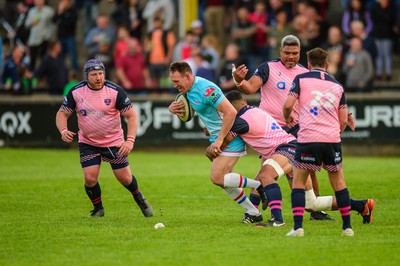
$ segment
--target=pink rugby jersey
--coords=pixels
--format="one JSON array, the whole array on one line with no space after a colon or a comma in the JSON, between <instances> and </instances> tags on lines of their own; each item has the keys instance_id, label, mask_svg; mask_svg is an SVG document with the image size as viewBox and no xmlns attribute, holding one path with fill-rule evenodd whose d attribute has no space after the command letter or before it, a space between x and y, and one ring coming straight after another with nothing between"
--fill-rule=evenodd
<instances>
[{"instance_id":1,"label":"pink rugby jersey","mask_svg":"<svg viewBox=\"0 0 400 266\"><path fill-rule=\"evenodd\" d=\"M271 156L279 145L288 143L296 138L284 131L273 117L264 111L258 108L250 106L244 106L238 113L236 117L230 133L235 136L239 135L244 141L264 158L267 159Z\"/></svg>"},{"instance_id":2,"label":"pink rugby jersey","mask_svg":"<svg viewBox=\"0 0 400 266\"><path fill-rule=\"evenodd\" d=\"M261 97L260 108L268 113L278 122L281 127L286 125L282 109L285 101L290 90L291 85L296 75L308 72L308 69L299 64L294 67L289 69L284 66L280 59L276 59L264 63L256 70L254 75L258 76L262 80L263 84L261 88ZM293 115L295 124L298 124L298 107L296 103L293 109Z\"/></svg>"},{"instance_id":3,"label":"pink rugby jersey","mask_svg":"<svg viewBox=\"0 0 400 266\"><path fill-rule=\"evenodd\" d=\"M130 109L132 105L125 91L119 86L107 80L101 90L94 90L88 87L87 81L82 81L71 89L65 98L60 108L62 111L71 113L75 110L77 114L78 125L79 129L78 134L78 142L100 147L107 147L118 146L124 141L123 130L121 126L121 119L120 115Z\"/></svg>"},{"instance_id":4,"label":"pink rugby jersey","mask_svg":"<svg viewBox=\"0 0 400 266\"><path fill-rule=\"evenodd\" d=\"M335 143L341 142L340 135L339 109L347 108L347 104L343 87L334 78L324 71L313 70L307 73L299 75L295 78L289 94L297 98L299 103L300 113L299 123L300 127L297 140L300 143L320 142Z\"/></svg>"}]
</instances>

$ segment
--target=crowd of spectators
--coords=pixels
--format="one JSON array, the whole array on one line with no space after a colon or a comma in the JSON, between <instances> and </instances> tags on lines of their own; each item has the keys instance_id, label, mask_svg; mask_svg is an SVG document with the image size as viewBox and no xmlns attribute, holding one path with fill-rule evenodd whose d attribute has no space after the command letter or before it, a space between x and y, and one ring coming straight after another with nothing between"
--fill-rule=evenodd
<instances>
[{"instance_id":1,"label":"crowd of spectators","mask_svg":"<svg viewBox=\"0 0 400 266\"><path fill-rule=\"evenodd\" d=\"M329 52L329 63L328 71L350 91L364 92L373 89L374 85L382 81L391 82L393 78L393 56L400 53L400 0L198 0L198 16L182 36L178 34L178 0L21 0L17 1L7 1L0 16L1 29L0 42L0 66L1 80L0 89L16 95L31 93L37 88L45 88L53 95L62 95L81 77L81 64L89 58L99 58L106 67L108 78L123 86L129 92L143 94L152 90L171 87L168 77L168 66L172 61L183 60L188 62L196 75L202 76L216 83L225 91L235 88L231 73L231 64L246 64L252 72L264 61L279 57L280 40L287 34L294 34L300 38L302 46L301 64L307 66L305 52L316 47L321 47ZM106 2L107 10L100 11L100 1Z\"/></svg>"}]
</instances>

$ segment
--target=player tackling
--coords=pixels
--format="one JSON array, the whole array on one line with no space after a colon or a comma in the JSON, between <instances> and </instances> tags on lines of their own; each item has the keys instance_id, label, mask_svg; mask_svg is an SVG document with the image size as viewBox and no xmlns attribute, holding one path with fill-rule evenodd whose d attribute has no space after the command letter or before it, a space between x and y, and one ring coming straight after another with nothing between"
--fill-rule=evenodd
<instances>
[{"instance_id":1,"label":"player tackling","mask_svg":"<svg viewBox=\"0 0 400 266\"><path fill-rule=\"evenodd\" d=\"M227 195L246 210L242 223L253 223L262 221L262 215L258 209L257 210L247 197L243 189L246 187L256 189L260 193L262 200L266 200L264 192L260 182L252 179L247 178L232 172L234 167L240 156L246 155L245 144L240 137L234 138L232 142L222 150L221 146L225 138L232 126L237 112L235 109L225 97L220 88L215 84L201 77L194 76L188 63L184 62L175 62L170 65L170 78L175 88L181 93L186 95L189 102L209 131L211 144L209 149L214 156L220 155L213 162L211 167L210 178L215 185L219 186L225 191ZM178 115L184 112L184 104L179 102L173 101L169 107L169 111L173 114Z\"/></svg>"}]
</instances>

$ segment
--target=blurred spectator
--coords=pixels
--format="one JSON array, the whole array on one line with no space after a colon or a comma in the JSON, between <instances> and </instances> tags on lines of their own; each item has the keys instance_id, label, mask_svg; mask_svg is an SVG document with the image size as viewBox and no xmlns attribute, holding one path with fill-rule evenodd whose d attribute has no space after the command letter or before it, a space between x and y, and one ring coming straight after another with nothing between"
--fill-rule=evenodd
<instances>
[{"instance_id":1,"label":"blurred spectator","mask_svg":"<svg viewBox=\"0 0 400 266\"><path fill-rule=\"evenodd\" d=\"M104 38L98 42L98 50L95 51L91 53L89 53L88 59L97 59L101 61L106 68L109 79L113 79L114 78L113 73L114 75L114 61L112 49L112 43L110 39Z\"/></svg>"},{"instance_id":2,"label":"blurred spectator","mask_svg":"<svg viewBox=\"0 0 400 266\"><path fill-rule=\"evenodd\" d=\"M220 69L217 76L218 76L218 84L221 89L225 91L236 89L236 87L232 77L232 64L235 64L236 67L243 64L246 64L246 60L242 57L240 53L240 49L238 45L234 43L229 43L225 49L225 52ZM250 75L250 74L245 78L247 79Z\"/></svg>"},{"instance_id":3,"label":"blurred spectator","mask_svg":"<svg viewBox=\"0 0 400 266\"><path fill-rule=\"evenodd\" d=\"M30 32L28 40L28 44L30 53L30 68L33 72L36 66L37 59L41 58L45 55L47 47L49 41L52 36L54 28L52 21L54 14L54 10L52 7L45 5L45 0L34 0L34 6L28 11L28 15L25 24L26 27L30 29Z\"/></svg>"},{"instance_id":4,"label":"blurred spectator","mask_svg":"<svg viewBox=\"0 0 400 266\"><path fill-rule=\"evenodd\" d=\"M147 55L148 63L150 74L152 81L151 88L159 88L163 79L168 79L168 74L169 64L171 63L173 50L176 42L176 40L173 32L164 30L163 23L163 19L160 17L155 17L153 21L153 30L145 40L145 51Z\"/></svg>"},{"instance_id":5,"label":"blurred spectator","mask_svg":"<svg viewBox=\"0 0 400 266\"><path fill-rule=\"evenodd\" d=\"M362 46L362 40L355 37L351 39L350 46L350 50L345 54L345 58L343 64L343 72L346 73L346 77L345 84L348 91L366 92L371 90L371 80L373 80L374 74L374 70L372 61L371 57L368 52L365 51Z\"/></svg>"},{"instance_id":6,"label":"blurred spectator","mask_svg":"<svg viewBox=\"0 0 400 266\"><path fill-rule=\"evenodd\" d=\"M255 54L258 60L256 60L255 65L260 65L262 58L270 58L269 36L268 35L270 28L267 24L267 18L268 18L267 14L266 5L263 0L257 0L254 7L254 12L250 13L249 18L250 22L256 25L255 40ZM276 21L276 16L275 19Z\"/></svg>"},{"instance_id":7,"label":"blurred spectator","mask_svg":"<svg viewBox=\"0 0 400 266\"><path fill-rule=\"evenodd\" d=\"M160 17L164 20L163 26L163 30L172 30L173 25L175 21L175 6L173 1L169 0L148 0L145 6L142 14L147 23L147 28L146 33L150 33L154 30L153 22L155 17Z\"/></svg>"},{"instance_id":8,"label":"blurred spectator","mask_svg":"<svg viewBox=\"0 0 400 266\"><path fill-rule=\"evenodd\" d=\"M344 57L346 45L342 37L341 29L337 26L331 26L328 31L328 39L320 47L328 52L328 61L329 63L327 71L330 74L335 77L336 80L343 84L344 80L342 70L342 62Z\"/></svg>"},{"instance_id":9,"label":"blurred spectator","mask_svg":"<svg viewBox=\"0 0 400 266\"><path fill-rule=\"evenodd\" d=\"M190 58L191 54L192 47L196 47L200 46L195 42L195 36L192 31L193 30L189 30L185 32L185 36L175 45L173 52L173 56L172 60L173 62L180 61Z\"/></svg>"},{"instance_id":10,"label":"blurred spectator","mask_svg":"<svg viewBox=\"0 0 400 266\"><path fill-rule=\"evenodd\" d=\"M369 35L372 30L373 26L373 23L371 19L370 14L366 8L365 5L365 1L361 0L351 0L348 5L343 15L342 22L342 29L347 38L351 38L351 31L350 26L352 21L357 20L363 22L365 29L366 36L367 35Z\"/></svg>"},{"instance_id":11,"label":"blurred spectator","mask_svg":"<svg viewBox=\"0 0 400 266\"><path fill-rule=\"evenodd\" d=\"M128 28L127 28L124 26L120 26L117 31L117 41L116 41L113 55L114 63L116 63L122 55L126 53L128 51L129 41L133 39L134 38L130 36Z\"/></svg>"},{"instance_id":12,"label":"blurred spectator","mask_svg":"<svg viewBox=\"0 0 400 266\"><path fill-rule=\"evenodd\" d=\"M235 43L237 43L240 49L241 56L245 57L247 61L247 65L251 73L255 68L255 55L254 57L255 38L256 26L248 20L249 14L248 10L243 7L237 10L237 22L232 27L231 36Z\"/></svg>"},{"instance_id":13,"label":"blurred spectator","mask_svg":"<svg viewBox=\"0 0 400 266\"><path fill-rule=\"evenodd\" d=\"M34 76L40 80L44 80L46 81L50 96L51 95L62 95L64 90L64 86L68 83L68 73L67 68L64 61L61 56L62 49L60 41L54 41L49 43L48 49L47 53L42 60L38 68L34 73Z\"/></svg>"},{"instance_id":14,"label":"blurred spectator","mask_svg":"<svg viewBox=\"0 0 400 266\"><path fill-rule=\"evenodd\" d=\"M148 69L138 40L133 38L128 41L128 50L123 54L119 58L116 62L116 75L122 87L126 90L132 92L139 89L142 90L151 86L151 81Z\"/></svg>"},{"instance_id":15,"label":"blurred spectator","mask_svg":"<svg viewBox=\"0 0 400 266\"><path fill-rule=\"evenodd\" d=\"M24 58L25 54L24 52L24 48L20 46L14 46L11 55L6 59L3 70L2 77L2 83L5 90L11 90L12 94L17 95L31 93L31 87L25 85L29 85L28 83L23 81L29 80L30 75L29 70L29 66L24 63Z\"/></svg>"},{"instance_id":16,"label":"blurred spectator","mask_svg":"<svg viewBox=\"0 0 400 266\"><path fill-rule=\"evenodd\" d=\"M98 53L100 49L100 45L102 45L106 43L110 44L114 38L114 31L115 33L114 27L112 27L109 23L109 19L107 15L103 14L102 14L97 17L96 22L96 26L90 29L84 41L84 44L88 47L89 53L89 54L93 54Z\"/></svg>"},{"instance_id":17,"label":"blurred spectator","mask_svg":"<svg viewBox=\"0 0 400 266\"><path fill-rule=\"evenodd\" d=\"M342 4L344 2L341 0L330 0L328 1L327 2L327 13L326 20L329 25L333 25L339 27L341 27L342 20L343 14L346 8L346 6Z\"/></svg>"},{"instance_id":18,"label":"blurred spectator","mask_svg":"<svg viewBox=\"0 0 400 266\"><path fill-rule=\"evenodd\" d=\"M207 0L205 4L205 10L204 17L206 25L205 30L208 34L212 34L218 38L219 43L223 46L226 44L225 21L227 16L225 4L226 1L222 0Z\"/></svg>"},{"instance_id":19,"label":"blurred spectator","mask_svg":"<svg viewBox=\"0 0 400 266\"><path fill-rule=\"evenodd\" d=\"M96 25L96 21L99 14L99 2L102 0L75 0L75 6L77 9L79 13L79 19L82 24L83 30L83 36L86 36L92 28Z\"/></svg>"},{"instance_id":20,"label":"blurred spectator","mask_svg":"<svg viewBox=\"0 0 400 266\"><path fill-rule=\"evenodd\" d=\"M363 49L367 51L371 57L374 65L374 63L377 55L377 49L376 44L374 38L366 34L366 33L364 29L364 25L361 21L357 20L351 23L351 33L352 37L356 37L362 39ZM348 40L348 45L350 45L350 40Z\"/></svg>"},{"instance_id":21,"label":"blurred spectator","mask_svg":"<svg viewBox=\"0 0 400 266\"><path fill-rule=\"evenodd\" d=\"M400 54L400 0L395 0L395 7L396 19L395 26L394 30L396 35L395 40L395 47L394 51L398 54Z\"/></svg>"},{"instance_id":22,"label":"blurred spectator","mask_svg":"<svg viewBox=\"0 0 400 266\"><path fill-rule=\"evenodd\" d=\"M78 79L78 73L74 71L70 71L69 73L68 82L64 87L63 93L63 97L64 95L65 97L72 88L74 86L79 82Z\"/></svg>"},{"instance_id":23,"label":"blurred spectator","mask_svg":"<svg viewBox=\"0 0 400 266\"><path fill-rule=\"evenodd\" d=\"M77 54L76 47L76 27L77 23L78 15L77 11L70 0L60 0L58 6L56 13L53 20L57 25L57 37L61 44L62 48L61 56L65 61L66 55L69 55L72 69L76 72L79 72L79 67Z\"/></svg>"},{"instance_id":24,"label":"blurred spectator","mask_svg":"<svg viewBox=\"0 0 400 266\"><path fill-rule=\"evenodd\" d=\"M217 71L220 65L220 58L221 52L217 37L216 39L216 36L209 34L208 34L203 37L201 44L202 52L202 54L208 58L209 62L209 66L213 71Z\"/></svg>"},{"instance_id":25,"label":"blurred spectator","mask_svg":"<svg viewBox=\"0 0 400 266\"><path fill-rule=\"evenodd\" d=\"M191 31L194 35L195 39L195 42L199 45L201 44L201 40L204 34L204 32L203 23L199 20L195 20L191 22Z\"/></svg>"},{"instance_id":26,"label":"blurred spectator","mask_svg":"<svg viewBox=\"0 0 400 266\"><path fill-rule=\"evenodd\" d=\"M15 39L15 43L19 45L23 45L26 46L28 41L29 35L29 28L25 27L25 23L27 18L28 11L28 7L23 1L19 1L17 4L16 9L17 7L18 16L14 27L16 34Z\"/></svg>"},{"instance_id":27,"label":"blurred spectator","mask_svg":"<svg viewBox=\"0 0 400 266\"><path fill-rule=\"evenodd\" d=\"M143 9L140 4L139 0L124 0L122 4L117 6L116 10L112 14L111 16L114 23L118 28L122 26L128 29L130 35L138 39L138 40L142 40L142 35L141 31L142 27L142 15Z\"/></svg>"},{"instance_id":28,"label":"blurred spectator","mask_svg":"<svg viewBox=\"0 0 400 266\"><path fill-rule=\"evenodd\" d=\"M3 61L4 57L3 56L3 42L1 34L0 35L0 74L2 73L3 69Z\"/></svg>"},{"instance_id":29,"label":"blurred spectator","mask_svg":"<svg viewBox=\"0 0 400 266\"><path fill-rule=\"evenodd\" d=\"M267 7L268 13L268 17L267 24L270 26L274 26L276 23L276 16L277 12L283 9L287 14L288 20L291 21L292 19L292 9L285 5L283 0L269 0L268 3L268 9Z\"/></svg>"},{"instance_id":30,"label":"blurred spectator","mask_svg":"<svg viewBox=\"0 0 400 266\"><path fill-rule=\"evenodd\" d=\"M327 35L329 27L328 23L327 23L319 13L316 7L312 5L309 5L306 9L304 14L308 19L308 27L307 31L308 33L308 37L307 37L310 43L310 48L313 49L313 48L321 46L322 43L327 39Z\"/></svg>"},{"instance_id":31,"label":"blurred spectator","mask_svg":"<svg viewBox=\"0 0 400 266\"><path fill-rule=\"evenodd\" d=\"M294 17L294 18L292 22L292 27L294 31L294 35L296 35L299 39L301 44L300 55L299 64L304 65L302 66L307 66L307 57L306 52L311 49L311 46L308 38L309 34L308 29L308 25L309 21L307 17L303 14L299 14Z\"/></svg>"},{"instance_id":32,"label":"blurred spectator","mask_svg":"<svg viewBox=\"0 0 400 266\"><path fill-rule=\"evenodd\" d=\"M215 75L215 70L211 68L210 64L208 60L210 60L210 56L201 53L197 53L193 55L193 61L196 66L196 71L194 75L205 78L206 79L210 81L215 83L216 82Z\"/></svg>"},{"instance_id":33,"label":"blurred spectator","mask_svg":"<svg viewBox=\"0 0 400 266\"><path fill-rule=\"evenodd\" d=\"M283 9L279 9L281 10L278 10L275 16L276 21L275 25L271 27L271 29L269 33L269 38L271 50L271 53L270 58L265 58L266 60L265 61L270 59L279 58L280 56L280 46L279 44L284 36L289 35L294 33L293 29L288 22L287 17L287 12Z\"/></svg>"},{"instance_id":34,"label":"blurred spectator","mask_svg":"<svg viewBox=\"0 0 400 266\"><path fill-rule=\"evenodd\" d=\"M377 51L377 55L375 59L375 71L377 80L381 80L385 77L388 82L392 79L392 63L393 41L395 36L394 32L395 28L395 11L394 6L391 6L389 0L378 0L378 6L377 6L371 10L371 16L374 26L373 30L371 34L375 40Z\"/></svg>"},{"instance_id":35,"label":"blurred spectator","mask_svg":"<svg viewBox=\"0 0 400 266\"><path fill-rule=\"evenodd\" d=\"M266 2L263 0L233 0L232 3L234 10L236 10L242 7L245 7L251 13L255 11L256 2L261 2L259 1Z\"/></svg>"}]
</instances>

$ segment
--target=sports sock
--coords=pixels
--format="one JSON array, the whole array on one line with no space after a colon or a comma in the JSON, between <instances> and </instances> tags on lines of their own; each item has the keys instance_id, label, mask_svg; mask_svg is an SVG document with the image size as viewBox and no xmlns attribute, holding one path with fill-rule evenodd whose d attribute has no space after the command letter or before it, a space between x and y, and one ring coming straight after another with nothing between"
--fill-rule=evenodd
<instances>
[{"instance_id":1,"label":"sports sock","mask_svg":"<svg viewBox=\"0 0 400 266\"><path fill-rule=\"evenodd\" d=\"M350 199L351 210L354 210L360 213L362 213L364 210L365 200L360 200Z\"/></svg>"},{"instance_id":2,"label":"sports sock","mask_svg":"<svg viewBox=\"0 0 400 266\"><path fill-rule=\"evenodd\" d=\"M235 173L229 173L224 176L224 187L244 188L251 188L256 189L261 183L258 181L244 177L239 174Z\"/></svg>"},{"instance_id":3,"label":"sports sock","mask_svg":"<svg viewBox=\"0 0 400 266\"><path fill-rule=\"evenodd\" d=\"M298 228L302 228L303 219L305 207L305 190L303 189L294 188L291 193L292 207L293 216L294 220L294 230L297 230Z\"/></svg>"},{"instance_id":4,"label":"sports sock","mask_svg":"<svg viewBox=\"0 0 400 266\"><path fill-rule=\"evenodd\" d=\"M254 206L247 197L243 189L239 188L225 187L223 189L230 198L231 198L246 210L247 213L251 215L256 215L260 213L259 210L254 207Z\"/></svg>"},{"instance_id":5,"label":"sports sock","mask_svg":"<svg viewBox=\"0 0 400 266\"><path fill-rule=\"evenodd\" d=\"M351 210L350 203L350 199L349 192L347 188L344 189L339 191L334 192L337 200L337 204L342 217L343 223L343 229L350 228L351 228L350 217L350 208Z\"/></svg>"},{"instance_id":6,"label":"sports sock","mask_svg":"<svg viewBox=\"0 0 400 266\"><path fill-rule=\"evenodd\" d=\"M251 193L250 196L250 201L258 210L258 207L261 201L260 197L258 195Z\"/></svg>"},{"instance_id":7,"label":"sports sock","mask_svg":"<svg viewBox=\"0 0 400 266\"><path fill-rule=\"evenodd\" d=\"M138 201L138 200L142 198L142 195L140 191L139 192L138 184L136 179L133 174L132 176L132 180L130 184L128 185L124 185L124 187L130 191L134 198L137 203Z\"/></svg>"},{"instance_id":8,"label":"sports sock","mask_svg":"<svg viewBox=\"0 0 400 266\"><path fill-rule=\"evenodd\" d=\"M277 183L273 183L264 187L264 189L268 202L268 206L270 207L271 213L275 220L282 222L283 222L282 213L282 194L279 186Z\"/></svg>"},{"instance_id":9,"label":"sports sock","mask_svg":"<svg viewBox=\"0 0 400 266\"><path fill-rule=\"evenodd\" d=\"M95 209L103 209L101 193L101 188L98 182L92 187L88 187L85 183L85 189L86 193L91 201Z\"/></svg>"}]
</instances>

